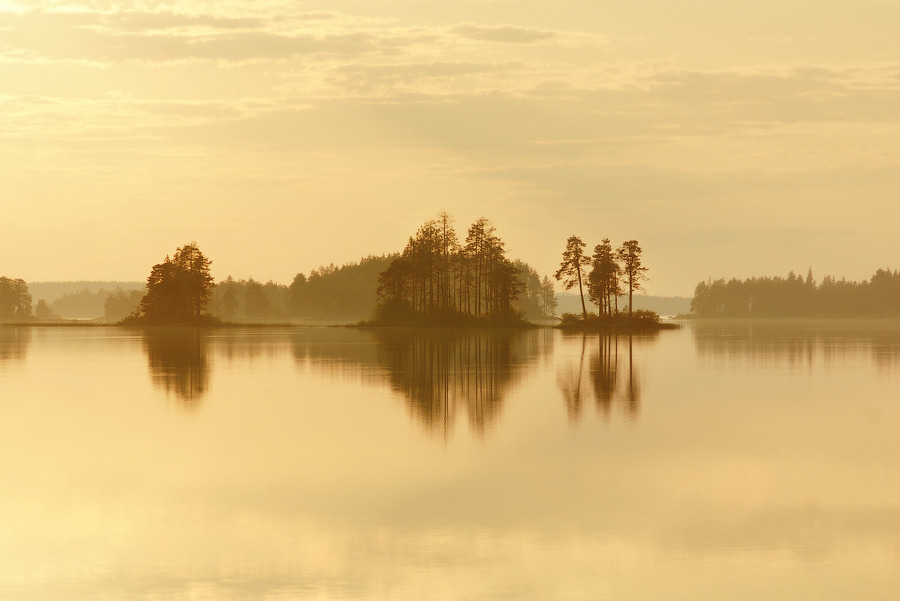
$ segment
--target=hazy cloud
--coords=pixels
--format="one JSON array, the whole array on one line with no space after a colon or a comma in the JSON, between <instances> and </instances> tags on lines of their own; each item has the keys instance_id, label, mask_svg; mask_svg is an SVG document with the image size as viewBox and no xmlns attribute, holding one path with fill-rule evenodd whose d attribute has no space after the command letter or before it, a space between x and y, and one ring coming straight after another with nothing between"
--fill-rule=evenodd
<instances>
[{"instance_id":1,"label":"hazy cloud","mask_svg":"<svg viewBox=\"0 0 900 601\"><path fill-rule=\"evenodd\" d=\"M98 15L98 21L111 33L118 33L131 32L135 33L152 32L190 28L194 30L201 28L230 30L235 29L257 29L262 27L264 23L261 19L241 18L232 18L209 15L192 15L167 12L154 12L135 11L131 12L102 13Z\"/></svg>"},{"instance_id":2,"label":"hazy cloud","mask_svg":"<svg viewBox=\"0 0 900 601\"><path fill-rule=\"evenodd\" d=\"M529 44L553 38L556 34L550 31L529 28L509 26L485 26L468 23L464 23L453 28L454 32L463 37L481 41L485 41L520 44Z\"/></svg>"},{"instance_id":3,"label":"hazy cloud","mask_svg":"<svg viewBox=\"0 0 900 601\"><path fill-rule=\"evenodd\" d=\"M336 89L356 95L403 96L412 93L420 95L458 93L468 90L489 88L494 89L509 81L512 74L525 69L524 63L513 61L494 63L469 61L441 62L430 62L394 64L350 64L335 68L326 78ZM492 86L491 80L496 80L498 76L504 76Z\"/></svg>"}]
</instances>

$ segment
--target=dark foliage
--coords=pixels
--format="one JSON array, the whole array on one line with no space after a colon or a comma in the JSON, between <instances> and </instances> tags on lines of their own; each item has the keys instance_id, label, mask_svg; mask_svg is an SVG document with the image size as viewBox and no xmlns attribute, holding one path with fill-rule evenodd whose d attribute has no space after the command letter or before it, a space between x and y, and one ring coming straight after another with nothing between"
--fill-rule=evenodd
<instances>
[{"instance_id":1,"label":"dark foliage","mask_svg":"<svg viewBox=\"0 0 900 601\"><path fill-rule=\"evenodd\" d=\"M194 242L178 248L172 259L166 258L164 262L153 266L147 281L147 293L140 302L139 317L144 323L163 324L194 324L212 321L207 309L214 285L213 279L210 273L210 263Z\"/></svg>"},{"instance_id":2,"label":"dark foliage","mask_svg":"<svg viewBox=\"0 0 900 601\"><path fill-rule=\"evenodd\" d=\"M709 317L752 317L841 316L895 316L900 314L900 272L887 269L878 269L869 281L853 282L826 277L821 284L816 284L810 271L805 279L790 271L787 277L766 277L743 280L736 279L701 282L697 285L691 305L692 314Z\"/></svg>"},{"instance_id":3,"label":"dark foliage","mask_svg":"<svg viewBox=\"0 0 900 601\"><path fill-rule=\"evenodd\" d=\"M27 285L23 279L12 279L5 277L0 277L0 321L23 321L30 318L32 309L32 299Z\"/></svg>"},{"instance_id":4,"label":"dark foliage","mask_svg":"<svg viewBox=\"0 0 900 601\"><path fill-rule=\"evenodd\" d=\"M417 314L427 317L424 321L431 323L454 324L485 318L495 321L518 320L519 316L515 304L526 289L519 268L505 257L504 243L495 233L495 228L487 219L481 218L470 226L464 245L460 243L453 227L453 219L443 211L436 219L426 222L409 241L402 254L394 259L379 275L378 297L380 306L388 307L389 315L394 315L397 308L404 302ZM375 312L375 322L380 314L380 307Z\"/></svg>"},{"instance_id":5,"label":"dark foliage","mask_svg":"<svg viewBox=\"0 0 900 601\"><path fill-rule=\"evenodd\" d=\"M675 329L679 327L675 324L661 322L659 315L653 311L645 310L635 310L630 314L626 312L600 316L589 314L587 318L569 313L563 314L560 321L559 327L565 329L595 331L605 331L630 332L653 331L664 329Z\"/></svg>"}]
</instances>

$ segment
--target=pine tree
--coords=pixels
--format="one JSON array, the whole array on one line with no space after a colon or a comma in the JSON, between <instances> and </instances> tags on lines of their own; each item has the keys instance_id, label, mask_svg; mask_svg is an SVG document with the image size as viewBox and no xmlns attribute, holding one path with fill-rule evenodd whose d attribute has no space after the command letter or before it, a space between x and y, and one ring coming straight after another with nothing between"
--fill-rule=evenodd
<instances>
[{"instance_id":1,"label":"pine tree","mask_svg":"<svg viewBox=\"0 0 900 601\"><path fill-rule=\"evenodd\" d=\"M578 236L570 236L567 241L567 244L559 270L555 274L555 279L563 281L566 291L578 284L584 319L588 318L584 300L583 283L586 268L590 261L589 257L584 252L585 244Z\"/></svg>"},{"instance_id":2,"label":"pine tree","mask_svg":"<svg viewBox=\"0 0 900 601\"><path fill-rule=\"evenodd\" d=\"M647 279L645 274L648 269L642 266L640 255L642 251L636 240L630 240L623 243L622 247L618 249L617 254L622 266L622 273L628 282L629 304L629 317L631 317L633 310L633 290L638 290L642 289L642 282Z\"/></svg>"},{"instance_id":3,"label":"pine tree","mask_svg":"<svg viewBox=\"0 0 900 601\"><path fill-rule=\"evenodd\" d=\"M592 269L588 278L588 287L590 300L598 305L600 315L611 315L613 311L612 300L619 295L619 283L620 267L615 254L608 238L603 240L602 244L595 246L592 261Z\"/></svg>"}]
</instances>

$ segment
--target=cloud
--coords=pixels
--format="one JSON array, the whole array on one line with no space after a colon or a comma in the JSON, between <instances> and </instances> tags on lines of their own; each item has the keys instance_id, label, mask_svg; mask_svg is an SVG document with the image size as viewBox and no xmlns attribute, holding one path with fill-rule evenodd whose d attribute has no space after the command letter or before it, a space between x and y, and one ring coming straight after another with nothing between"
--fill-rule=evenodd
<instances>
[{"instance_id":1,"label":"cloud","mask_svg":"<svg viewBox=\"0 0 900 601\"><path fill-rule=\"evenodd\" d=\"M526 65L518 61L507 61L498 63L470 61L435 61L429 62L390 64L375 64L357 63L336 67L325 77L336 89L357 96L397 97L410 94L427 95L456 94L467 92L494 90L500 87L509 87L510 81L516 73L526 69Z\"/></svg>"},{"instance_id":2,"label":"cloud","mask_svg":"<svg viewBox=\"0 0 900 601\"><path fill-rule=\"evenodd\" d=\"M452 28L453 32L463 37L475 40L517 44L530 44L551 39L557 36L554 32L532 28L509 26L487 26L470 23L463 23Z\"/></svg>"},{"instance_id":3,"label":"cloud","mask_svg":"<svg viewBox=\"0 0 900 601\"><path fill-rule=\"evenodd\" d=\"M190 28L194 29L201 28L230 30L235 29L256 29L262 27L264 23L261 19L253 18L232 18L210 15L192 15L167 12L156 12L130 11L128 12L102 13L97 15L102 27L111 33L144 32L155 32L178 29Z\"/></svg>"},{"instance_id":4,"label":"cloud","mask_svg":"<svg viewBox=\"0 0 900 601\"><path fill-rule=\"evenodd\" d=\"M5 32L0 44L0 52L9 57L64 60L96 60L111 63L133 60L163 63L196 59L238 62L265 59L283 59L301 55L355 55L395 51L388 36L377 36L364 30L347 28L317 32L281 32L278 25L256 19L180 15L171 13L61 13L30 11L21 14L0 12L0 28ZM329 18L326 14L305 15L316 19Z\"/></svg>"}]
</instances>

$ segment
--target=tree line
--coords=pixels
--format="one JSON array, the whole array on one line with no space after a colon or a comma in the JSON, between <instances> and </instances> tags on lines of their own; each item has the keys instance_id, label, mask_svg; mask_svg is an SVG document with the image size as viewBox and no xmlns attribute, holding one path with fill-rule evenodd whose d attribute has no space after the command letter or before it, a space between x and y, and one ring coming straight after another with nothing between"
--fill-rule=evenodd
<instances>
[{"instance_id":1,"label":"tree line","mask_svg":"<svg viewBox=\"0 0 900 601\"><path fill-rule=\"evenodd\" d=\"M900 313L900 272L888 269L878 269L869 280L854 282L827 276L817 284L810 269L805 279L792 271L785 277L758 277L741 280L735 278L712 280L698 283L691 304L691 312L703 317L745 317L836 316L892 316Z\"/></svg>"},{"instance_id":2,"label":"tree line","mask_svg":"<svg viewBox=\"0 0 900 601\"><path fill-rule=\"evenodd\" d=\"M271 281L263 283L252 278L236 280L230 276L219 282L214 289L210 307L211 314L224 320L253 321L302 319L312 321L360 321L369 318L377 300L376 293L379 274L397 255L367 256L358 262L352 262L339 267L332 264L311 270L308 275L301 272L296 275L289 286Z\"/></svg>"},{"instance_id":3,"label":"tree line","mask_svg":"<svg viewBox=\"0 0 900 601\"><path fill-rule=\"evenodd\" d=\"M229 278L216 285L210 271L211 262L193 242L177 248L174 254L151 268L144 293L118 290L107 295L104 304L106 319L114 320L129 312L126 323L203 323L237 319L306 318L335 319L352 312L363 318L375 308L375 323L408 322L417 316L430 319L510 321L553 318L557 307L553 281L521 261L506 258L505 244L490 221L480 217L467 230L465 239L461 241L455 231L453 219L446 211L419 227L400 254L364 258L359 264L324 267L295 277L290 286ZM628 285L630 311L632 291L640 288L647 269L640 264L640 248L633 239L614 251L608 239L596 246L593 258L583 254L584 242L574 236L569 239L556 279L564 279L568 289L578 283L585 318L583 287L585 281L592 300L599 305L601 315L618 313L618 298ZM2 278L0 318L28 319L31 311L31 298L23 281ZM38 306L39 319L54 319L55 315L46 303ZM72 298L94 302L100 298L86 290Z\"/></svg>"},{"instance_id":4,"label":"tree line","mask_svg":"<svg viewBox=\"0 0 900 601\"><path fill-rule=\"evenodd\" d=\"M218 320L239 321L290 319L359 321L370 317L379 300L384 300L391 275L401 273L402 281L390 285L414 292L413 310L447 309L465 301L471 315L516 315L543 316L553 314L556 302L549 278L540 279L536 271L522 262L511 262L503 256L503 245L486 219L479 220L471 229L470 246L478 250L469 255L454 237L449 216L444 214L440 237L435 237L437 220L425 225L402 254L366 257L360 262L338 267L331 265L312 270L307 276L299 272L290 285L227 278L215 285L209 272L210 262L193 242L178 249L172 257L153 267L147 283L147 292L128 321L135 323L193 323ZM459 273L468 274L468 296L460 297L461 284L452 278Z\"/></svg>"}]
</instances>

